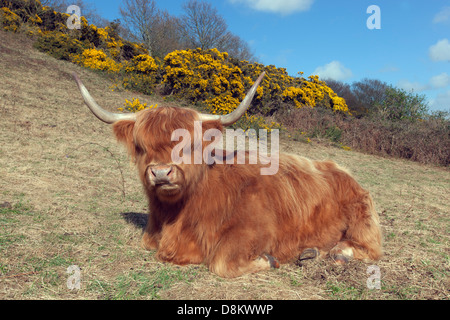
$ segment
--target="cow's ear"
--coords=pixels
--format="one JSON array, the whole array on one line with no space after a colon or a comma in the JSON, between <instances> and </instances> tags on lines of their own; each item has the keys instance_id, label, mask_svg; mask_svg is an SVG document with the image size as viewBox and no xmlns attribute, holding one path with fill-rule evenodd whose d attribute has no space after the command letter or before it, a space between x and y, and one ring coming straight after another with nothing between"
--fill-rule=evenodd
<instances>
[{"instance_id":1,"label":"cow's ear","mask_svg":"<svg viewBox=\"0 0 450 320\"><path fill-rule=\"evenodd\" d=\"M115 122L113 125L113 131L118 141L124 143L127 147L127 148L129 152L133 157L135 154L135 145L133 139L133 133L135 122L135 121L126 120L122 120L122 121Z\"/></svg>"}]
</instances>

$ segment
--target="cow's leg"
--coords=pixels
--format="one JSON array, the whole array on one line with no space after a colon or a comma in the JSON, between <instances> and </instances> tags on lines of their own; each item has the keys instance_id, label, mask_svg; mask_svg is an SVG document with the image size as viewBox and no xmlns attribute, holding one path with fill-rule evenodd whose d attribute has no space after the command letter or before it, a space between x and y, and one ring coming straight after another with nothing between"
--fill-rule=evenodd
<instances>
[{"instance_id":1,"label":"cow's leg","mask_svg":"<svg viewBox=\"0 0 450 320\"><path fill-rule=\"evenodd\" d=\"M157 252L157 258L161 261L173 263L179 265L197 264L201 264L204 259L201 251L196 243L192 241L188 241L181 244L173 244L164 246L160 246ZM163 244L163 240L161 243Z\"/></svg>"},{"instance_id":2,"label":"cow's leg","mask_svg":"<svg viewBox=\"0 0 450 320\"><path fill-rule=\"evenodd\" d=\"M354 247L351 241L341 241L334 247L330 250L330 256L334 261L335 263L340 265L345 264L354 258L354 251L353 249Z\"/></svg>"},{"instance_id":3,"label":"cow's leg","mask_svg":"<svg viewBox=\"0 0 450 320\"><path fill-rule=\"evenodd\" d=\"M345 263L352 259L362 260L367 262L377 260L381 257L382 253L381 244L381 234L378 215L374 209L372 200L368 193L364 193L358 200L346 206L345 209L349 214L349 224L347 229L343 235L342 239L335 247L330 250L330 256L339 264Z\"/></svg>"},{"instance_id":4,"label":"cow's leg","mask_svg":"<svg viewBox=\"0 0 450 320\"><path fill-rule=\"evenodd\" d=\"M161 234L162 236L159 242L156 256L159 260L180 265L195 264L201 264L204 260L204 256L192 233L187 231L183 231L178 227L182 224L175 224L164 227Z\"/></svg>"},{"instance_id":5,"label":"cow's leg","mask_svg":"<svg viewBox=\"0 0 450 320\"><path fill-rule=\"evenodd\" d=\"M160 236L160 232L156 229L154 222L150 216L149 218L141 241L141 245L144 249L149 250L155 250L157 249Z\"/></svg>"},{"instance_id":6,"label":"cow's leg","mask_svg":"<svg viewBox=\"0 0 450 320\"><path fill-rule=\"evenodd\" d=\"M301 250L301 253L296 262L300 266L303 262L304 261L308 260L317 259L319 258L321 253L320 252L318 248L314 247L315 248L309 248Z\"/></svg>"},{"instance_id":7,"label":"cow's leg","mask_svg":"<svg viewBox=\"0 0 450 320\"><path fill-rule=\"evenodd\" d=\"M382 253L381 248L381 235L378 224L373 218L359 220L349 227L345 234L344 239L336 244L337 245L330 250L330 257L338 264L344 264L352 259L361 260L367 262L377 260L381 257Z\"/></svg>"},{"instance_id":8,"label":"cow's leg","mask_svg":"<svg viewBox=\"0 0 450 320\"><path fill-rule=\"evenodd\" d=\"M370 244L376 248L362 246L361 244L351 240L339 241L336 246L331 249L329 254L336 264L345 264L353 259L360 260L367 262L377 260L381 255L381 249L375 245L377 243Z\"/></svg>"},{"instance_id":9,"label":"cow's leg","mask_svg":"<svg viewBox=\"0 0 450 320\"><path fill-rule=\"evenodd\" d=\"M216 274L221 277L227 278L231 278L238 277L245 274L258 272L271 269L272 268L279 268L280 266L276 258L268 254L262 254L262 255L250 260L250 259L242 257L239 259L226 259L220 258L216 256L213 260L209 265L210 271Z\"/></svg>"},{"instance_id":10,"label":"cow's leg","mask_svg":"<svg viewBox=\"0 0 450 320\"><path fill-rule=\"evenodd\" d=\"M149 217L141 242L142 247L147 250L157 250L156 257L161 261L168 262L180 265L193 264L199 264L203 262L204 256L193 235L186 231L181 230L181 222L163 226L164 227L156 227L156 223Z\"/></svg>"},{"instance_id":11,"label":"cow's leg","mask_svg":"<svg viewBox=\"0 0 450 320\"><path fill-rule=\"evenodd\" d=\"M141 240L141 245L145 250L149 250L148 251L157 249L158 243L155 236L145 231Z\"/></svg>"},{"instance_id":12,"label":"cow's leg","mask_svg":"<svg viewBox=\"0 0 450 320\"><path fill-rule=\"evenodd\" d=\"M276 258L267 253L267 247L268 237L253 230L249 230L238 227L228 231L226 235L222 235L221 239L210 258L207 262L209 266L210 271L222 277L229 278L237 277L249 273L253 273L274 268L279 268L279 264Z\"/></svg>"}]
</instances>

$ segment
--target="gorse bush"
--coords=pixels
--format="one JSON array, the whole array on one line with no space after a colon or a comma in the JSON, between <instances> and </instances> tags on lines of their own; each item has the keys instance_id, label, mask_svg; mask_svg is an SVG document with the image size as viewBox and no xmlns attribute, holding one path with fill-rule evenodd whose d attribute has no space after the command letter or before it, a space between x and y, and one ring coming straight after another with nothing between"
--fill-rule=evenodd
<instances>
[{"instance_id":1,"label":"gorse bush","mask_svg":"<svg viewBox=\"0 0 450 320\"><path fill-rule=\"evenodd\" d=\"M218 114L226 114L232 111L237 107L247 91L261 72L265 71L266 75L257 91L252 107L249 111L252 114L272 115L284 105L291 104L298 108L320 106L341 112L348 113L348 108L343 99L338 97L324 82L319 80L317 76L312 76L307 79L288 76L285 69L272 66L265 66L256 63L252 64L245 61L237 62L229 57L227 53L220 52L216 49L203 50L202 49L173 51L164 58L164 73L163 82L169 92L183 97L195 102L201 101L206 105L211 113Z\"/></svg>"},{"instance_id":2,"label":"gorse bush","mask_svg":"<svg viewBox=\"0 0 450 320\"><path fill-rule=\"evenodd\" d=\"M196 50L181 50L170 53L164 58L164 70L163 83L166 87L166 90L172 94L184 97L194 102L203 101L209 106L214 98L222 97L219 100L228 101L227 106L224 106L222 110L213 110L219 113L228 113L236 108L239 103L239 100L243 98L245 94L241 79L242 71L237 67L232 65L228 60L228 54L220 52L216 49L205 50L198 49Z\"/></svg>"},{"instance_id":3,"label":"gorse bush","mask_svg":"<svg viewBox=\"0 0 450 320\"><path fill-rule=\"evenodd\" d=\"M282 95L284 102L293 102L298 109L304 106L314 107L320 104L335 111L338 111L346 113L350 113L347 105L344 99L337 96L337 94L322 81L320 81L318 76L310 76L308 81L302 81L298 87L290 87L285 90Z\"/></svg>"},{"instance_id":4,"label":"gorse bush","mask_svg":"<svg viewBox=\"0 0 450 320\"><path fill-rule=\"evenodd\" d=\"M79 40L72 38L66 34L58 32L47 32L39 35L34 45L38 50L43 51L49 54L58 59L70 61L74 61L74 57L81 54L89 47L87 43L79 41Z\"/></svg>"},{"instance_id":5,"label":"gorse bush","mask_svg":"<svg viewBox=\"0 0 450 320\"><path fill-rule=\"evenodd\" d=\"M72 56L72 61L79 64L91 69L111 72L111 73L115 73L119 72L122 68L122 64L116 62L112 59L107 56L106 53L101 50L95 49L85 49L82 54L78 55Z\"/></svg>"},{"instance_id":6,"label":"gorse bush","mask_svg":"<svg viewBox=\"0 0 450 320\"><path fill-rule=\"evenodd\" d=\"M18 31L19 28L21 23L20 22L20 18L16 13L12 12L9 8L5 7L4 7L0 9L0 22L2 26L5 31L10 31L14 32Z\"/></svg>"},{"instance_id":7,"label":"gorse bush","mask_svg":"<svg viewBox=\"0 0 450 320\"><path fill-rule=\"evenodd\" d=\"M2 21L4 30L11 31L18 31L20 27L26 24L38 26L41 32L48 31L63 31L67 29L66 22L70 15L54 11L53 9L47 6L42 6L39 0L0 0L0 21Z\"/></svg>"},{"instance_id":8,"label":"gorse bush","mask_svg":"<svg viewBox=\"0 0 450 320\"><path fill-rule=\"evenodd\" d=\"M153 89L157 83L160 77L159 74L159 67L156 62L155 59L147 54L140 54L127 61L122 62L126 73L123 77L123 87L127 89L137 91L146 94L153 94Z\"/></svg>"},{"instance_id":9,"label":"gorse bush","mask_svg":"<svg viewBox=\"0 0 450 320\"><path fill-rule=\"evenodd\" d=\"M135 56L132 58L126 68L126 72L131 73L143 74L144 75L151 76L156 74L158 70L158 67L154 59L150 56L146 54L140 54L142 55Z\"/></svg>"}]
</instances>

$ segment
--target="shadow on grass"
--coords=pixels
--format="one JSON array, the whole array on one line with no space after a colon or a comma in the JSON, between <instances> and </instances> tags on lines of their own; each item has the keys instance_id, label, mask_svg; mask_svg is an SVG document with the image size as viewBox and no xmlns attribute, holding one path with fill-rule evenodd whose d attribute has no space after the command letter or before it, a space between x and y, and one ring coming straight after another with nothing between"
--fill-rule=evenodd
<instances>
[{"instance_id":1,"label":"shadow on grass","mask_svg":"<svg viewBox=\"0 0 450 320\"><path fill-rule=\"evenodd\" d=\"M148 214L146 213L142 213L128 212L126 213L121 213L121 215L127 223L129 223L135 226L136 227L144 230L147 223L148 218Z\"/></svg>"}]
</instances>

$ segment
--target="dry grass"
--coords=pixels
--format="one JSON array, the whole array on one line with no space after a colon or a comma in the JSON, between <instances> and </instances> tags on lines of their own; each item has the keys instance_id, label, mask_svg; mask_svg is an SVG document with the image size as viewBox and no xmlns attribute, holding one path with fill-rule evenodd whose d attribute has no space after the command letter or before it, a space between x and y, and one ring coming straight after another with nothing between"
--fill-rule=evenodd
<instances>
[{"instance_id":1,"label":"dry grass","mask_svg":"<svg viewBox=\"0 0 450 320\"><path fill-rule=\"evenodd\" d=\"M55 60L33 49L28 38L0 31L0 109L1 125L0 144L0 299L449 299L449 194L450 175L447 170L405 161L388 159L298 142L282 142L282 150L318 159L330 158L349 168L374 197L381 218L384 235L385 257L377 263L381 271L381 290L368 290L367 285L366 263L352 262L346 267L337 267L327 261L309 262L302 266L284 265L279 269L230 280L219 279L203 266L180 267L156 261L153 254L142 250L139 245L142 229L146 220L146 203L137 176L124 151L113 139L110 128L97 120L84 106L69 73L77 71L100 104L113 110L132 97L139 97L140 101L163 104L154 97L147 97L128 92L111 92L109 82L100 76L71 64ZM72 291L67 288L67 267L77 264L81 269L81 289Z\"/></svg>"}]
</instances>

